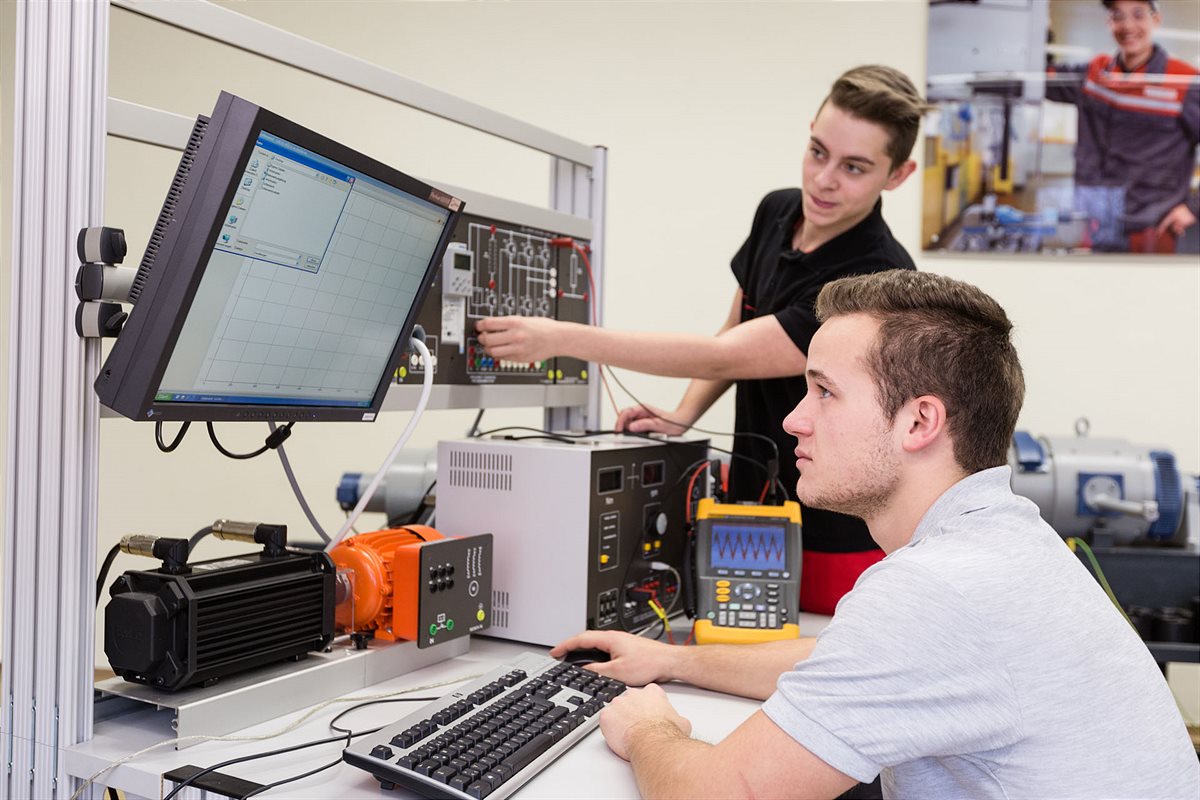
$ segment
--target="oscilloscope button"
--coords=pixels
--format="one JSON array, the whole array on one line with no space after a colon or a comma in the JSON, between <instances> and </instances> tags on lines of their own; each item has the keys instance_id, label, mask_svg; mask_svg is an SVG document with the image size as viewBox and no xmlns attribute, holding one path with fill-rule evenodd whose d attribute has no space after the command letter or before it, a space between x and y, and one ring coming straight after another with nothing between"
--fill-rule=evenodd
<instances>
[{"instance_id":1,"label":"oscilloscope button","mask_svg":"<svg viewBox=\"0 0 1200 800\"><path fill-rule=\"evenodd\" d=\"M720 588L726 587L730 587L730 582L727 580L716 580L716 586Z\"/></svg>"}]
</instances>

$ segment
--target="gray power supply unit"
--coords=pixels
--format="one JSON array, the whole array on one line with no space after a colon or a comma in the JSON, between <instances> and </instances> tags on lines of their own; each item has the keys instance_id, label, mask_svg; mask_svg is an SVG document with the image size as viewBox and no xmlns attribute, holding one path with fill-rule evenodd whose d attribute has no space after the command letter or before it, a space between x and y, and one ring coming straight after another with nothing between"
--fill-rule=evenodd
<instances>
[{"instance_id":1,"label":"gray power supply unit","mask_svg":"<svg viewBox=\"0 0 1200 800\"><path fill-rule=\"evenodd\" d=\"M549 646L587 628L635 630L657 619L646 599L653 596L674 614L682 609L682 587L672 570L651 567L654 561L682 572L685 547L684 512L690 473L706 463L708 440L653 440L637 437L609 436L577 439L469 439L438 442L437 529L450 536L489 533L494 534L493 617L488 636Z\"/></svg>"}]
</instances>

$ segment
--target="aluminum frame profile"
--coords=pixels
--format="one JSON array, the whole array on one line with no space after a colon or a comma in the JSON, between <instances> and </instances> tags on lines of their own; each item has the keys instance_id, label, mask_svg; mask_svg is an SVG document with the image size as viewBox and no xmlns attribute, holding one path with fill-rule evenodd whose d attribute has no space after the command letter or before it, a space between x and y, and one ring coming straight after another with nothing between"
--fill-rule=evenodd
<instances>
[{"instance_id":1,"label":"aluminum frame profile","mask_svg":"<svg viewBox=\"0 0 1200 800\"><path fill-rule=\"evenodd\" d=\"M10 312L10 397L6 467L2 715L0 738L5 768L0 780L0 798L67 798L78 784L67 775L60 751L92 736L92 697L93 585L97 526L98 402L89 385L99 365L99 342L84 342L73 336L75 255L73 245L77 230L102 220L107 74L108 1L80 0L72 3L20 2L16 8L14 97L13 232L13 293Z\"/></svg>"},{"instance_id":2,"label":"aluminum frame profile","mask_svg":"<svg viewBox=\"0 0 1200 800\"><path fill-rule=\"evenodd\" d=\"M605 289L605 237L607 148L598 145L594 150L593 166L589 169L568 159L557 158L552 162L550 180L550 206L556 210L590 219L592 223L591 252L590 261L594 283L596 318L592 323L598 326L603 324ZM600 429L601 389L601 366L590 361L586 403L582 406L552 406L545 408L544 427L548 430L596 430Z\"/></svg>"},{"instance_id":3,"label":"aluminum frame profile","mask_svg":"<svg viewBox=\"0 0 1200 800\"><path fill-rule=\"evenodd\" d=\"M440 90L322 44L202 0L187 0L165 3L158 0L112 0L113 4L124 9L304 71L446 119L476 130L588 167L592 166L593 151L591 147Z\"/></svg>"}]
</instances>

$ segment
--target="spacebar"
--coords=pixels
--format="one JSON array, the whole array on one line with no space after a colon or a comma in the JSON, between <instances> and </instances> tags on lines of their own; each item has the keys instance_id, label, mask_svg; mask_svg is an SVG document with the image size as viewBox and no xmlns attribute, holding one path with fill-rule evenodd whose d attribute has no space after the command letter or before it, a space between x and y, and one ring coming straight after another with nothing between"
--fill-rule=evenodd
<instances>
[{"instance_id":1,"label":"spacebar","mask_svg":"<svg viewBox=\"0 0 1200 800\"><path fill-rule=\"evenodd\" d=\"M549 749L557 739L547 733L540 733L520 748L512 753L502 764L509 767L515 774L527 766L534 760Z\"/></svg>"}]
</instances>

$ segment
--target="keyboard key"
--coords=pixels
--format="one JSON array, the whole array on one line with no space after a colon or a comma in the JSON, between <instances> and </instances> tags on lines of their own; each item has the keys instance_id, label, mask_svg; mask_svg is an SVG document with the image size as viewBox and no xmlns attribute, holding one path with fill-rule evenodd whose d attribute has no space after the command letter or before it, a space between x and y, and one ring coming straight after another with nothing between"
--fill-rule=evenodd
<instances>
[{"instance_id":1,"label":"keyboard key","mask_svg":"<svg viewBox=\"0 0 1200 800\"><path fill-rule=\"evenodd\" d=\"M489 782L482 780L478 780L466 789L467 794L474 798L480 799L490 794L495 789Z\"/></svg>"},{"instance_id":2,"label":"keyboard key","mask_svg":"<svg viewBox=\"0 0 1200 800\"><path fill-rule=\"evenodd\" d=\"M519 772L553 745L556 739L546 732L535 737L504 760L503 764L512 769L513 773Z\"/></svg>"},{"instance_id":3,"label":"keyboard key","mask_svg":"<svg viewBox=\"0 0 1200 800\"><path fill-rule=\"evenodd\" d=\"M395 752L390 747L381 744L374 747L371 752L371 756L385 760L390 760Z\"/></svg>"},{"instance_id":4,"label":"keyboard key","mask_svg":"<svg viewBox=\"0 0 1200 800\"><path fill-rule=\"evenodd\" d=\"M452 767L445 765L434 771L434 772L431 776L433 779L443 783L449 783L450 779L458 772Z\"/></svg>"}]
</instances>

